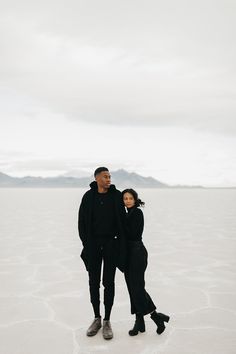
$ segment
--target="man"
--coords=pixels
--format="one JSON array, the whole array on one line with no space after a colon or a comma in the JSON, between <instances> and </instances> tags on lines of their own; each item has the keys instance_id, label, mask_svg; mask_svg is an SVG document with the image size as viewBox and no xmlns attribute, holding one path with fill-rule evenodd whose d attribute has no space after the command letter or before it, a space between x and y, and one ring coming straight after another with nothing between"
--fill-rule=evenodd
<instances>
[{"instance_id":1,"label":"man","mask_svg":"<svg viewBox=\"0 0 236 354\"><path fill-rule=\"evenodd\" d=\"M90 300L93 307L95 318L87 331L88 336L95 336L101 327L100 302L100 290L101 268L103 263L102 283L104 287L104 299L105 315L103 321L103 335L104 339L109 339L113 338L113 332L111 327L110 318L111 310L113 305L115 289L114 283L116 267L123 271L125 262L126 251L123 227L125 218L125 211L121 193L111 182L111 176L107 167L98 167L94 173L95 180L90 185L90 189L83 195L79 210L78 226L79 234L83 244L83 249L81 255L89 275L89 280Z\"/></svg>"}]
</instances>

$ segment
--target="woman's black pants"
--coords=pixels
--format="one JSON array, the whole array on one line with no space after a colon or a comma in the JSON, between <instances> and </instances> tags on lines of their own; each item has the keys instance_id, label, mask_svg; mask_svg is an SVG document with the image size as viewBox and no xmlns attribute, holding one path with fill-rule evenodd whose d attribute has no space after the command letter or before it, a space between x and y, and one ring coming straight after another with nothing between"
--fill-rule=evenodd
<instances>
[{"instance_id":1,"label":"woman's black pants","mask_svg":"<svg viewBox=\"0 0 236 354\"><path fill-rule=\"evenodd\" d=\"M144 315L150 313L156 309L156 307L152 300L150 296L145 289L145 271L147 267L147 263L148 255L147 251L142 241L128 241L128 263L127 267L125 271L125 278L130 298L131 308L131 314L136 314L138 313Z\"/></svg>"}]
</instances>

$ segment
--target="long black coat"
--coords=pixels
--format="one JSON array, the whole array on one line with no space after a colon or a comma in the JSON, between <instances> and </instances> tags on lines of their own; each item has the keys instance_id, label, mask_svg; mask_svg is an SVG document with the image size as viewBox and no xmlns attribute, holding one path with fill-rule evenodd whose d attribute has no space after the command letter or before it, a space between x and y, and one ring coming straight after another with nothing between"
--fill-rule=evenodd
<instances>
[{"instance_id":1,"label":"long black coat","mask_svg":"<svg viewBox=\"0 0 236 354\"><path fill-rule=\"evenodd\" d=\"M92 212L94 201L94 196L97 189L97 182L93 181L90 185L90 189L83 195L81 203L79 208L78 219L78 227L79 235L83 245L83 249L81 253L81 257L85 264L87 270L88 268L90 255L91 253L92 231ZM115 185L111 184L109 188L109 193L113 193L114 199L115 215L118 228L118 233L116 241L116 263L118 268L123 272L126 264L126 259L127 251L125 233L125 220L126 216L125 209L123 204L122 195L120 191L116 189Z\"/></svg>"}]
</instances>

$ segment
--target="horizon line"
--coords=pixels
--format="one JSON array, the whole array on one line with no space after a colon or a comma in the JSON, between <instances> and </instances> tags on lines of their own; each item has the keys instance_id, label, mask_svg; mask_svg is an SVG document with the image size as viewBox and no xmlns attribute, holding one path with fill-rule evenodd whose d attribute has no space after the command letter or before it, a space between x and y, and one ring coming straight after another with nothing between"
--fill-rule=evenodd
<instances>
[{"instance_id":1,"label":"horizon line","mask_svg":"<svg viewBox=\"0 0 236 354\"><path fill-rule=\"evenodd\" d=\"M224 189L235 189L236 185L224 186L209 186L197 184L169 184L160 181L154 177L150 176L146 177L136 172L129 172L122 168L118 169L110 172L116 172L120 170L122 170L128 173L129 174L134 173L144 178L152 178L158 182L159 182L167 186L162 187L154 187L157 188L174 188L172 187L179 188L197 188ZM39 175L35 176L31 175L25 175L20 177L12 175L10 175L7 173L0 171L0 173L12 178L20 178L18 179L26 178L31 177L29 178L34 178L49 179L61 177L64 178L72 178L76 179L87 178L93 177L93 173L92 175L83 176L79 177L69 176L60 175L48 176L44 177ZM77 188L79 187L74 187Z\"/></svg>"}]
</instances>

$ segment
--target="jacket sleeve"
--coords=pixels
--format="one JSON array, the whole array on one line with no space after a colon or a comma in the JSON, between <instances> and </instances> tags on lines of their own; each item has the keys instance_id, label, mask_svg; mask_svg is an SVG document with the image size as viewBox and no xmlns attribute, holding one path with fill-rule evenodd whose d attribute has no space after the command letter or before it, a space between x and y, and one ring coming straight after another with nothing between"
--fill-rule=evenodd
<instances>
[{"instance_id":1,"label":"jacket sleeve","mask_svg":"<svg viewBox=\"0 0 236 354\"><path fill-rule=\"evenodd\" d=\"M85 205L85 198L83 197L79 208L78 217L78 228L79 236L82 242L83 246L87 245L86 244L87 237L86 233L85 220L85 208L84 203Z\"/></svg>"},{"instance_id":2,"label":"jacket sleeve","mask_svg":"<svg viewBox=\"0 0 236 354\"><path fill-rule=\"evenodd\" d=\"M126 231L126 213L121 192L118 195L118 210L120 225L120 229L121 229L123 234L125 235Z\"/></svg>"},{"instance_id":3,"label":"jacket sleeve","mask_svg":"<svg viewBox=\"0 0 236 354\"><path fill-rule=\"evenodd\" d=\"M135 213L133 216L132 221L132 232L135 236L136 234L138 238L141 238L142 236L143 231L144 227L144 218L142 210L138 208L136 208Z\"/></svg>"},{"instance_id":4,"label":"jacket sleeve","mask_svg":"<svg viewBox=\"0 0 236 354\"><path fill-rule=\"evenodd\" d=\"M117 250L116 257L116 265L122 273L123 272L124 272L127 262L127 255L126 234L126 213L121 192L117 191L116 197L117 205L117 211L118 231L118 236L117 245L116 252Z\"/></svg>"}]
</instances>

